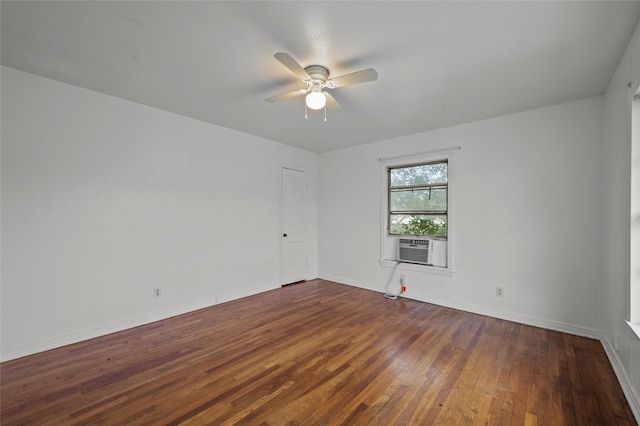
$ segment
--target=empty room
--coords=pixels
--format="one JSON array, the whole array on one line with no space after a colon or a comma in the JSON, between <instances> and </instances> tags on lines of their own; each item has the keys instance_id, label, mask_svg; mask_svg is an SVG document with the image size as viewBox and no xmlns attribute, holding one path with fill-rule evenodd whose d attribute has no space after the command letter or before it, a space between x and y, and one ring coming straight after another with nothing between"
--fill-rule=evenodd
<instances>
[{"instance_id":1,"label":"empty room","mask_svg":"<svg viewBox=\"0 0 640 426\"><path fill-rule=\"evenodd\" d=\"M218 425L476 425L627 425L640 423L640 1L250 1L0 1L1 236L0 339L0 424L5 425L165 424Z\"/></svg>"}]
</instances>

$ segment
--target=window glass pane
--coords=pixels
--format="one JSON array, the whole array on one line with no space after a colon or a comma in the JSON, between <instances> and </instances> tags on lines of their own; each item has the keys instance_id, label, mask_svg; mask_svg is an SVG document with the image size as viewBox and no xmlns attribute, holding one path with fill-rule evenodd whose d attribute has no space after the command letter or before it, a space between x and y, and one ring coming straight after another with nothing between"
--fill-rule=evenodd
<instances>
[{"instance_id":1,"label":"window glass pane","mask_svg":"<svg viewBox=\"0 0 640 426\"><path fill-rule=\"evenodd\" d=\"M447 215L413 215L391 214L390 217L390 234L430 235L435 236L447 236Z\"/></svg>"},{"instance_id":2,"label":"window glass pane","mask_svg":"<svg viewBox=\"0 0 640 426\"><path fill-rule=\"evenodd\" d=\"M401 186L436 183L443 183L447 182L447 163L439 163L433 164L421 165L410 167L390 169L390 178L391 186Z\"/></svg>"},{"instance_id":3,"label":"window glass pane","mask_svg":"<svg viewBox=\"0 0 640 426\"><path fill-rule=\"evenodd\" d=\"M390 190L390 211L440 211L445 212L447 209L447 189L442 187L436 188L397 190Z\"/></svg>"}]
</instances>

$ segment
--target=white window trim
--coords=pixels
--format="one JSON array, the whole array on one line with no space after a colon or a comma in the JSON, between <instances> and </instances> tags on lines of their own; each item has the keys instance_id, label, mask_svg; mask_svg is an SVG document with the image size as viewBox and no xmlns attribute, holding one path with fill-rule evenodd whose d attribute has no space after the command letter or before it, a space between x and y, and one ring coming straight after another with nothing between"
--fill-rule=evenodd
<instances>
[{"instance_id":1,"label":"white window trim","mask_svg":"<svg viewBox=\"0 0 640 426\"><path fill-rule=\"evenodd\" d=\"M638 276L638 272L640 265L637 260L637 254L640 250L640 244L638 244L638 230L634 227L634 223L637 219L638 211L638 206L637 191L637 182L638 176L636 171L634 174L633 163L640 152L640 146L639 142L640 132L640 86L638 86L634 92L630 102L631 112L631 120L630 173L629 177L630 181L630 227L629 252L630 256L629 261L629 292L628 321L625 321L638 338L640 338L640 279Z\"/></svg>"},{"instance_id":2,"label":"white window trim","mask_svg":"<svg viewBox=\"0 0 640 426\"><path fill-rule=\"evenodd\" d=\"M387 199L388 195L388 182L387 169L394 167L400 167L405 165L426 163L447 160L448 164L448 190L447 194L448 200L447 213L448 217L447 230L447 267L442 267L404 263L398 264L397 268L401 270L408 270L448 276L453 276L454 264L453 246L455 225L454 206L455 164L454 153L462 147L458 147L412 155L384 159L380 159L380 204L381 208L380 239L380 251L379 264L384 267L394 267L398 262L394 259L389 259L386 254L387 240L400 238L397 236L391 236L387 235L388 209Z\"/></svg>"}]
</instances>

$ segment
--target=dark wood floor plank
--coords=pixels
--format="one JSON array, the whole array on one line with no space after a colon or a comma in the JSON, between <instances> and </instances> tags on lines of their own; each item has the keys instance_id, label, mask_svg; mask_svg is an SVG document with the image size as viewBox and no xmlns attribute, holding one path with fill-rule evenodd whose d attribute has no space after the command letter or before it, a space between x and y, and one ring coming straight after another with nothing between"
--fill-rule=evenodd
<instances>
[{"instance_id":1,"label":"dark wood floor plank","mask_svg":"<svg viewBox=\"0 0 640 426\"><path fill-rule=\"evenodd\" d=\"M317 425L366 425L483 424L508 425L539 424L636 424L600 342L401 298L390 301L378 293L321 280L314 280L231 302L77 344L0 364L1 386L1 425L111 425L115 424L250 425L312 424Z\"/></svg>"}]
</instances>

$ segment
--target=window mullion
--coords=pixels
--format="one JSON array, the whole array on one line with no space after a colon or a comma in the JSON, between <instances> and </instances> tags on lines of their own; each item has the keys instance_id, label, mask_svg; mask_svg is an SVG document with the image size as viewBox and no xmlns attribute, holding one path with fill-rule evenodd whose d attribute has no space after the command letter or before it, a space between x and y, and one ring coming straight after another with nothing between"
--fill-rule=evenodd
<instances>
[{"instance_id":1,"label":"window mullion","mask_svg":"<svg viewBox=\"0 0 640 426\"><path fill-rule=\"evenodd\" d=\"M396 192L400 191L420 189L447 189L448 185L447 183L437 183L433 184L423 184L407 185L389 186L389 190L392 192Z\"/></svg>"},{"instance_id":2,"label":"window mullion","mask_svg":"<svg viewBox=\"0 0 640 426\"><path fill-rule=\"evenodd\" d=\"M403 210L390 210L390 214L394 214L415 215L446 215L448 211L444 210L437 211L435 210L409 210L411 211Z\"/></svg>"}]
</instances>

